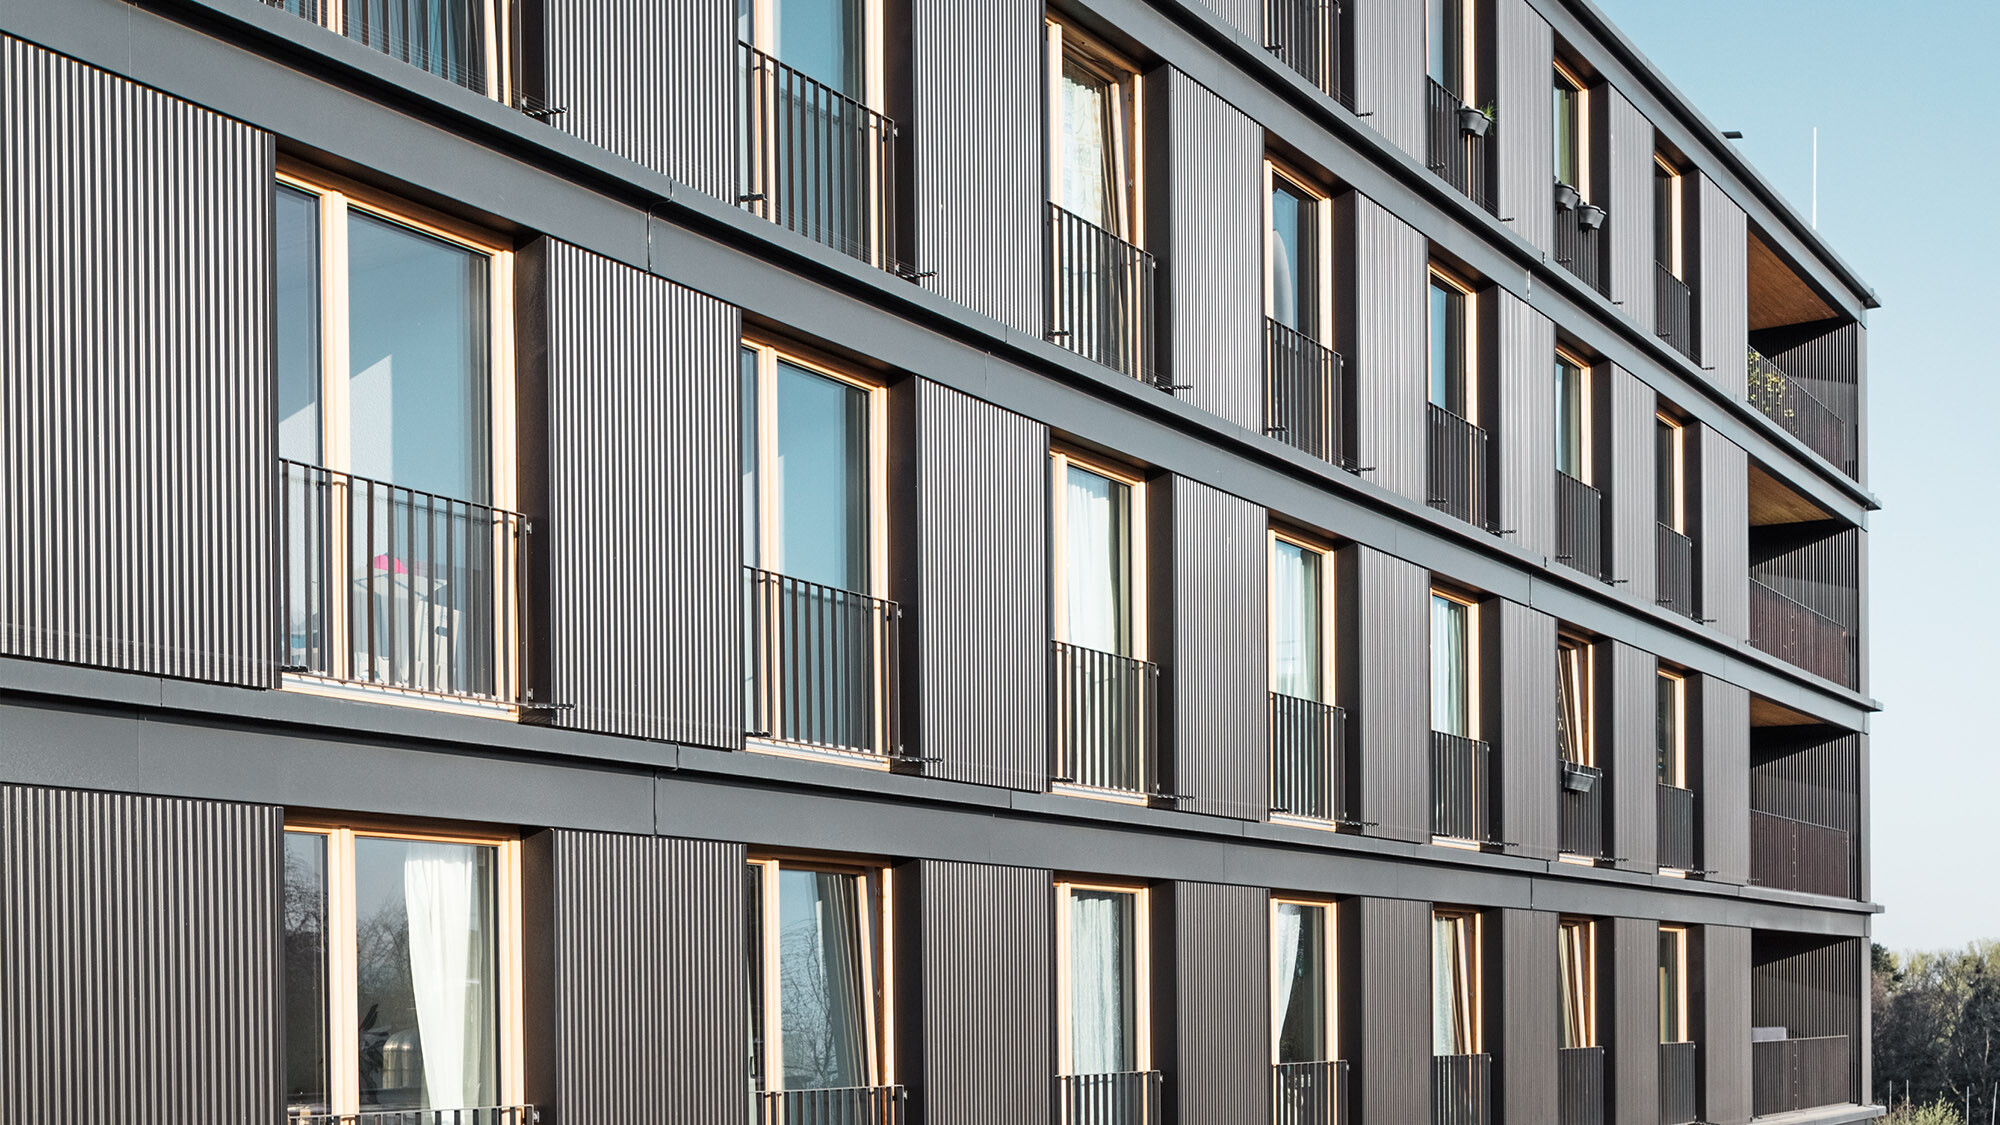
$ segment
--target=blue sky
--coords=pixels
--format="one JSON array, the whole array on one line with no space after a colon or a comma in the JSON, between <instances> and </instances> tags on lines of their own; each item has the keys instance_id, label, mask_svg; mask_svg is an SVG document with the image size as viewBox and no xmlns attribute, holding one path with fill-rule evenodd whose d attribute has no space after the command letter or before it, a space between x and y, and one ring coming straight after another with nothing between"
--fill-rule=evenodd
<instances>
[{"instance_id":1,"label":"blue sky","mask_svg":"<svg viewBox=\"0 0 2000 1125\"><path fill-rule=\"evenodd\" d=\"M2000 35L2000 3L1936 0L1888 5L1847 0L1598 0L1604 11L1718 128L1743 130L1742 153L1804 213L1811 201L1811 128L1819 126L1819 231L1875 290L1884 307L1870 314L1870 485L1885 507L1870 520L1872 692L1887 708L1872 721L1874 898L1888 908L1876 924L1876 940L1895 948L1940 948L2000 935L2000 864L1992 843L2000 818L2000 743L1978 718L2000 695L1995 675L2000 613L1985 566L2000 550L1995 488L2000 482L2000 394L1982 338L1995 333L2000 190L2000 101L1983 89Z\"/></svg>"}]
</instances>

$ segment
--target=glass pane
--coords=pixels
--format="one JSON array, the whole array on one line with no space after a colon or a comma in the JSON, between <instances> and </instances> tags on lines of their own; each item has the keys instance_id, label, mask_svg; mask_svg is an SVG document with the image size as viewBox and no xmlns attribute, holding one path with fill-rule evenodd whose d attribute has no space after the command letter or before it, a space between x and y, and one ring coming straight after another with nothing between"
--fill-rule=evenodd
<instances>
[{"instance_id":1,"label":"glass pane","mask_svg":"<svg viewBox=\"0 0 2000 1125\"><path fill-rule=\"evenodd\" d=\"M346 34L396 58L473 89L487 90L485 55L487 29L485 0L347 0L345 7Z\"/></svg>"},{"instance_id":2,"label":"glass pane","mask_svg":"<svg viewBox=\"0 0 2000 1125\"><path fill-rule=\"evenodd\" d=\"M1657 734L1656 757L1659 784L1678 786L1682 784L1679 749L1680 725L1678 681L1661 675L1657 680Z\"/></svg>"},{"instance_id":3,"label":"glass pane","mask_svg":"<svg viewBox=\"0 0 2000 1125\"><path fill-rule=\"evenodd\" d=\"M1559 642L1557 657L1558 667L1558 699L1557 722L1559 753L1563 760L1579 764L1590 764L1586 739L1587 724L1586 717L1585 683L1583 673L1585 650L1582 645L1565 640Z\"/></svg>"},{"instance_id":4,"label":"glass pane","mask_svg":"<svg viewBox=\"0 0 2000 1125\"><path fill-rule=\"evenodd\" d=\"M325 1112L329 1107L329 961L327 919L327 836L315 833L285 832L284 837L283 927L286 1071L286 1104L313 1112Z\"/></svg>"},{"instance_id":5,"label":"glass pane","mask_svg":"<svg viewBox=\"0 0 2000 1125\"><path fill-rule=\"evenodd\" d=\"M1433 934L1433 1005L1434 1055L1473 1054L1470 1018L1470 972L1468 938L1469 920L1461 916L1434 915Z\"/></svg>"},{"instance_id":6,"label":"glass pane","mask_svg":"<svg viewBox=\"0 0 2000 1125\"><path fill-rule=\"evenodd\" d=\"M359 1084L361 1108L464 1108L497 1104L497 920L495 910L495 851L493 847L359 836L355 842L355 878Z\"/></svg>"},{"instance_id":7,"label":"glass pane","mask_svg":"<svg viewBox=\"0 0 2000 1125\"><path fill-rule=\"evenodd\" d=\"M1071 464L1065 480L1065 526L1062 531L1067 609L1064 640L1072 644L1122 655L1131 655L1131 577L1130 486Z\"/></svg>"},{"instance_id":8,"label":"glass pane","mask_svg":"<svg viewBox=\"0 0 2000 1125\"><path fill-rule=\"evenodd\" d=\"M1576 366L1560 358L1556 361L1556 468L1576 480L1586 480L1584 464L1583 372Z\"/></svg>"},{"instance_id":9,"label":"glass pane","mask_svg":"<svg viewBox=\"0 0 2000 1125\"><path fill-rule=\"evenodd\" d=\"M770 11L774 24L768 39L778 60L855 101L866 101L864 31L860 0L771 0Z\"/></svg>"},{"instance_id":10,"label":"glass pane","mask_svg":"<svg viewBox=\"0 0 2000 1125\"><path fill-rule=\"evenodd\" d=\"M1461 417L1470 417L1466 402L1465 355L1465 294L1439 281L1433 280L1430 287L1429 328L1429 358L1430 402Z\"/></svg>"},{"instance_id":11,"label":"glass pane","mask_svg":"<svg viewBox=\"0 0 2000 1125\"><path fill-rule=\"evenodd\" d=\"M308 464L320 464L322 432L320 399L322 390L319 219L319 199L311 194L281 185L276 190L276 348L279 456Z\"/></svg>"},{"instance_id":12,"label":"glass pane","mask_svg":"<svg viewBox=\"0 0 2000 1125\"><path fill-rule=\"evenodd\" d=\"M1431 686L1432 730L1448 734L1471 738L1469 707L1469 606L1434 593L1431 600L1432 615L1431 660L1432 671Z\"/></svg>"},{"instance_id":13,"label":"glass pane","mask_svg":"<svg viewBox=\"0 0 2000 1125\"><path fill-rule=\"evenodd\" d=\"M1274 546L1273 620L1273 691L1304 699L1321 701L1321 603L1320 580L1321 555L1281 539Z\"/></svg>"},{"instance_id":14,"label":"glass pane","mask_svg":"<svg viewBox=\"0 0 2000 1125\"><path fill-rule=\"evenodd\" d=\"M757 864L746 865L745 882L746 924L746 978L749 1006L748 1019L751 1079L753 1090L769 1089L766 1062L765 1025L766 1019L765 940L763 910L763 868Z\"/></svg>"},{"instance_id":15,"label":"glass pane","mask_svg":"<svg viewBox=\"0 0 2000 1125\"><path fill-rule=\"evenodd\" d=\"M1326 1034L1328 1007L1328 968L1325 957L1327 912L1324 908L1297 904L1279 904L1276 911L1275 961L1280 973L1276 1018L1279 1063L1310 1062L1328 1059L1331 1054Z\"/></svg>"},{"instance_id":16,"label":"glass pane","mask_svg":"<svg viewBox=\"0 0 2000 1125\"><path fill-rule=\"evenodd\" d=\"M1462 66L1462 16L1459 0L1427 0L1427 75L1454 94L1462 96L1460 78Z\"/></svg>"},{"instance_id":17,"label":"glass pane","mask_svg":"<svg viewBox=\"0 0 2000 1125\"><path fill-rule=\"evenodd\" d=\"M745 347L740 353L741 393L740 446L741 452L743 545L743 558L746 565L755 567L763 565L759 554L759 529L762 511L758 472L761 453L758 443L758 413L760 401L757 384L758 352Z\"/></svg>"},{"instance_id":18,"label":"glass pane","mask_svg":"<svg viewBox=\"0 0 2000 1125\"><path fill-rule=\"evenodd\" d=\"M1555 163L1554 174L1557 181L1572 186L1580 185L1579 166L1580 137L1579 133L1581 93L1557 72L1554 81L1554 147Z\"/></svg>"},{"instance_id":19,"label":"glass pane","mask_svg":"<svg viewBox=\"0 0 2000 1125\"><path fill-rule=\"evenodd\" d=\"M1116 218L1113 198L1116 170L1112 162L1112 113L1114 90L1110 82L1066 56L1062 69L1060 114L1061 174L1057 202L1061 207L1115 234L1123 234L1122 226Z\"/></svg>"},{"instance_id":20,"label":"glass pane","mask_svg":"<svg viewBox=\"0 0 2000 1125\"><path fill-rule=\"evenodd\" d=\"M868 1044L870 1001L862 957L861 878L848 874L783 869L779 874L778 992L785 1089L816 1089L869 1085Z\"/></svg>"},{"instance_id":21,"label":"glass pane","mask_svg":"<svg viewBox=\"0 0 2000 1125\"><path fill-rule=\"evenodd\" d=\"M1677 499L1678 493L1678 429L1663 421L1656 421L1656 517L1659 522L1675 530L1680 530Z\"/></svg>"},{"instance_id":22,"label":"glass pane","mask_svg":"<svg viewBox=\"0 0 2000 1125\"><path fill-rule=\"evenodd\" d=\"M355 474L460 500L485 503L490 493L490 315L487 256L364 213L350 212L348 223L350 334L350 456Z\"/></svg>"},{"instance_id":23,"label":"glass pane","mask_svg":"<svg viewBox=\"0 0 2000 1125\"><path fill-rule=\"evenodd\" d=\"M1654 167L1655 183L1655 221L1656 261L1677 273L1674 246L1675 219L1674 214L1674 175L1656 163Z\"/></svg>"},{"instance_id":24,"label":"glass pane","mask_svg":"<svg viewBox=\"0 0 2000 1125\"><path fill-rule=\"evenodd\" d=\"M1564 923L1559 930L1560 987L1562 1011L1562 1048L1592 1047L1588 1026L1590 997L1587 965L1588 929L1580 923Z\"/></svg>"},{"instance_id":25,"label":"glass pane","mask_svg":"<svg viewBox=\"0 0 2000 1125\"><path fill-rule=\"evenodd\" d=\"M776 366L776 447L765 454L763 470L772 474L776 508L764 568L814 583L865 593L869 587L868 556L868 396L864 390L780 360Z\"/></svg>"},{"instance_id":26,"label":"glass pane","mask_svg":"<svg viewBox=\"0 0 2000 1125\"><path fill-rule=\"evenodd\" d=\"M1680 975L1681 971L1681 947L1682 935L1677 931L1661 930L1659 937L1659 966L1658 970L1660 1025L1660 1041L1664 1043L1684 1041Z\"/></svg>"},{"instance_id":27,"label":"glass pane","mask_svg":"<svg viewBox=\"0 0 2000 1125\"><path fill-rule=\"evenodd\" d=\"M1280 184L1271 193L1272 227L1269 238L1271 281L1271 318L1288 327L1316 338L1318 334L1317 316L1319 301L1317 267L1318 257L1315 201Z\"/></svg>"},{"instance_id":28,"label":"glass pane","mask_svg":"<svg viewBox=\"0 0 2000 1125\"><path fill-rule=\"evenodd\" d=\"M1118 1073L1136 1068L1136 998L1135 895L1125 892L1074 890L1070 896L1071 1074Z\"/></svg>"}]
</instances>

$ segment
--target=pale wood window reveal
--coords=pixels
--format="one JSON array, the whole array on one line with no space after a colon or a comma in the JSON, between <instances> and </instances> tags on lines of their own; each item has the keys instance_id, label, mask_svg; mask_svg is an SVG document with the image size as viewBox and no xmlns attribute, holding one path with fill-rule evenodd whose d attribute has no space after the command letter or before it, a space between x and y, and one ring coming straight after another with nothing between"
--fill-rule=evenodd
<instances>
[{"instance_id":1,"label":"pale wood window reveal","mask_svg":"<svg viewBox=\"0 0 2000 1125\"><path fill-rule=\"evenodd\" d=\"M1476 66L1476 0L1426 0L1427 76L1464 102L1469 102L1478 88Z\"/></svg>"},{"instance_id":2,"label":"pale wood window reveal","mask_svg":"<svg viewBox=\"0 0 2000 1125\"><path fill-rule=\"evenodd\" d=\"M1591 364L1566 350L1558 348L1555 361L1556 468L1577 481L1594 485L1593 449L1590 437L1594 419L1594 396L1590 376Z\"/></svg>"},{"instance_id":3,"label":"pale wood window reveal","mask_svg":"<svg viewBox=\"0 0 2000 1125\"><path fill-rule=\"evenodd\" d=\"M1265 308L1268 319L1324 345L1330 343L1333 319L1330 245L1333 220L1331 199L1309 179L1272 157L1264 161L1264 202L1266 239Z\"/></svg>"},{"instance_id":4,"label":"pale wood window reveal","mask_svg":"<svg viewBox=\"0 0 2000 1125\"><path fill-rule=\"evenodd\" d=\"M1656 678L1657 704L1657 738L1656 759L1659 784L1680 788L1688 788L1686 711L1687 681L1683 676L1661 669Z\"/></svg>"},{"instance_id":5,"label":"pale wood window reveal","mask_svg":"<svg viewBox=\"0 0 2000 1125\"><path fill-rule=\"evenodd\" d=\"M1557 182L1575 188L1583 202L1592 199L1590 179L1590 123L1591 101L1587 84L1575 71L1558 59L1553 62L1553 101L1554 177Z\"/></svg>"},{"instance_id":6,"label":"pale wood window reveal","mask_svg":"<svg viewBox=\"0 0 2000 1125\"><path fill-rule=\"evenodd\" d=\"M1137 67L1064 21L1050 16L1045 23L1048 80L1047 169L1050 202L1135 246L1143 245L1144 216L1141 170L1143 166L1142 93Z\"/></svg>"},{"instance_id":7,"label":"pale wood window reveal","mask_svg":"<svg viewBox=\"0 0 2000 1125\"><path fill-rule=\"evenodd\" d=\"M1595 730L1593 702L1595 698L1595 663L1593 646L1582 638L1559 633L1557 644L1557 730L1559 750L1563 761L1580 766L1595 766Z\"/></svg>"},{"instance_id":8,"label":"pale wood window reveal","mask_svg":"<svg viewBox=\"0 0 2000 1125\"><path fill-rule=\"evenodd\" d=\"M882 867L780 857L750 859L746 869L746 888L752 1080L764 1101L784 1103L786 1091L841 1090L865 1102L855 1089L893 1085L893 1028L888 1015L893 1009L891 933L892 872ZM759 1119L784 1119L781 1108Z\"/></svg>"},{"instance_id":9,"label":"pale wood window reveal","mask_svg":"<svg viewBox=\"0 0 2000 1125\"><path fill-rule=\"evenodd\" d=\"M1691 1041L1688 995L1688 930L1682 927L1662 926L1658 930L1659 959L1657 976L1658 1006L1660 1017L1660 1043L1683 1043Z\"/></svg>"},{"instance_id":10,"label":"pale wood window reveal","mask_svg":"<svg viewBox=\"0 0 2000 1125\"><path fill-rule=\"evenodd\" d=\"M1477 739L1481 730L1481 685L1477 670L1477 655L1480 650L1480 615L1478 605L1466 596L1444 588L1433 588L1430 598L1431 616L1431 714L1433 731L1469 739Z\"/></svg>"},{"instance_id":11,"label":"pale wood window reveal","mask_svg":"<svg viewBox=\"0 0 2000 1125\"><path fill-rule=\"evenodd\" d=\"M1148 893L1139 886L1062 881L1055 887L1057 932L1057 1066L1059 1075L1119 1074L1152 1070Z\"/></svg>"},{"instance_id":12,"label":"pale wood window reveal","mask_svg":"<svg viewBox=\"0 0 2000 1125\"><path fill-rule=\"evenodd\" d=\"M1338 1059L1337 935L1335 906L1323 901L1275 898L1271 902L1272 966L1272 1061L1279 1066Z\"/></svg>"},{"instance_id":13,"label":"pale wood window reveal","mask_svg":"<svg viewBox=\"0 0 2000 1125\"><path fill-rule=\"evenodd\" d=\"M1656 261L1676 278L1686 282L1684 204L1685 175L1664 156L1656 154L1654 160L1654 200Z\"/></svg>"},{"instance_id":14,"label":"pale wood window reveal","mask_svg":"<svg viewBox=\"0 0 2000 1125\"><path fill-rule=\"evenodd\" d=\"M1684 535L1688 533L1687 504L1687 427L1676 419L1663 413L1656 416L1656 507L1658 523Z\"/></svg>"},{"instance_id":15,"label":"pale wood window reveal","mask_svg":"<svg viewBox=\"0 0 2000 1125\"><path fill-rule=\"evenodd\" d=\"M1441 1056L1483 1054L1483 993L1480 951L1482 920L1478 912L1459 910L1438 910L1433 913L1432 942L1433 1055Z\"/></svg>"},{"instance_id":16,"label":"pale wood window reveal","mask_svg":"<svg viewBox=\"0 0 2000 1125\"><path fill-rule=\"evenodd\" d=\"M1427 326L1430 403L1476 425L1480 423L1476 408L1479 396L1476 334L1478 297L1473 287L1445 270L1434 267L1429 272Z\"/></svg>"},{"instance_id":17,"label":"pale wood window reveal","mask_svg":"<svg viewBox=\"0 0 2000 1125\"><path fill-rule=\"evenodd\" d=\"M402 0L386 4L378 0L265 0L276 6L415 66L509 105L514 101L513 56L517 11L511 0Z\"/></svg>"},{"instance_id":18,"label":"pale wood window reveal","mask_svg":"<svg viewBox=\"0 0 2000 1125\"><path fill-rule=\"evenodd\" d=\"M1558 937L1563 1038L1561 1044L1563 1048L1597 1047L1596 974L1597 970L1596 925L1589 920L1565 918L1560 921Z\"/></svg>"}]
</instances>

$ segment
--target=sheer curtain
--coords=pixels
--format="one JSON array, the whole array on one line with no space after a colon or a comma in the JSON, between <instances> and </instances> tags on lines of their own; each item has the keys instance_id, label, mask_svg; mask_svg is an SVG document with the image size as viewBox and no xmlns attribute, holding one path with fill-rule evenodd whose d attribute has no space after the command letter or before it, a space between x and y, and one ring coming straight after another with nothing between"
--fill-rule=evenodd
<instances>
[{"instance_id":1,"label":"sheer curtain","mask_svg":"<svg viewBox=\"0 0 2000 1125\"><path fill-rule=\"evenodd\" d=\"M1462 737L1471 737L1469 718L1469 683L1468 622L1470 607L1435 594L1432 598L1432 671L1431 698L1433 730Z\"/></svg>"},{"instance_id":2,"label":"sheer curtain","mask_svg":"<svg viewBox=\"0 0 2000 1125\"><path fill-rule=\"evenodd\" d=\"M403 870L411 979L422 1053L424 1092L429 1109L467 1108L482 1104L490 999L483 995L486 975L474 938L492 933L477 915L484 911L478 849L465 845L413 842L406 847Z\"/></svg>"},{"instance_id":3,"label":"sheer curtain","mask_svg":"<svg viewBox=\"0 0 2000 1125\"><path fill-rule=\"evenodd\" d=\"M1469 936L1470 919L1455 915L1435 915L1433 929L1433 991L1434 1055L1473 1054L1474 1046L1471 1021L1471 985Z\"/></svg>"},{"instance_id":4,"label":"sheer curtain","mask_svg":"<svg viewBox=\"0 0 2000 1125\"><path fill-rule=\"evenodd\" d=\"M1059 205L1095 225L1119 233L1111 216L1108 138L1113 92L1108 82L1064 58L1061 83L1061 123L1063 150Z\"/></svg>"},{"instance_id":5,"label":"sheer curtain","mask_svg":"<svg viewBox=\"0 0 2000 1125\"><path fill-rule=\"evenodd\" d=\"M1114 892L1073 891L1070 896L1071 1074L1101 1074L1128 1071L1135 1065L1129 972L1132 957L1130 915L1132 907L1131 895Z\"/></svg>"},{"instance_id":6,"label":"sheer curtain","mask_svg":"<svg viewBox=\"0 0 2000 1125\"><path fill-rule=\"evenodd\" d=\"M1067 469L1065 488L1066 639L1072 644L1111 653L1126 654L1123 601L1125 590L1125 486L1106 477L1073 466Z\"/></svg>"},{"instance_id":7,"label":"sheer curtain","mask_svg":"<svg viewBox=\"0 0 2000 1125\"><path fill-rule=\"evenodd\" d=\"M1278 541L1274 549L1273 615L1275 619L1272 639L1274 658L1273 690L1286 695L1316 701L1320 700L1319 609L1318 556L1290 542Z\"/></svg>"},{"instance_id":8,"label":"sheer curtain","mask_svg":"<svg viewBox=\"0 0 2000 1125\"><path fill-rule=\"evenodd\" d=\"M1291 1025L1300 979L1300 956L1306 918L1306 908L1295 904L1279 904L1276 912L1274 936L1278 981L1276 1024L1280 1031L1278 1063L1312 1061L1312 1045L1298 1042Z\"/></svg>"}]
</instances>

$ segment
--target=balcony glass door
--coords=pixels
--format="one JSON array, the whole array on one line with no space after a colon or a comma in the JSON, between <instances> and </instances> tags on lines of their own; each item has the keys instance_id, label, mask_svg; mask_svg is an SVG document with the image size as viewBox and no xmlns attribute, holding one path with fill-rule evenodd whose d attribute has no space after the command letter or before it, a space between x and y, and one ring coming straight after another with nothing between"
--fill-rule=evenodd
<instances>
[{"instance_id":1,"label":"balcony glass door","mask_svg":"<svg viewBox=\"0 0 2000 1125\"><path fill-rule=\"evenodd\" d=\"M1472 683L1470 661L1470 634L1472 606L1435 592L1431 597L1431 720L1434 731L1466 738L1473 738Z\"/></svg>"},{"instance_id":2,"label":"balcony glass door","mask_svg":"<svg viewBox=\"0 0 2000 1125\"><path fill-rule=\"evenodd\" d=\"M737 0L738 37L810 79L852 100L868 104L867 0Z\"/></svg>"},{"instance_id":3,"label":"balcony glass door","mask_svg":"<svg viewBox=\"0 0 2000 1125\"><path fill-rule=\"evenodd\" d=\"M1062 532L1065 608L1062 639L1071 644L1128 657L1135 656L1133 621L1133 547L1131 531L1132 489L1128 484L1068 462L1064 472L1064 525Z\"/></svg>"},{"instance_id":4,"label":"balcony glass door","mask_svg":"<svg viewBox=\"0 0 2000 1125\"><path fill-rule=\"evenodd\" d=\"M1431 404L1469 421L1474 421L1471 411L1471 385L1468 293L1433 274L1429 290L1428 330L1429 336L1429 400Z\"/></svg>"},{"instance_id":5,"label":"balcony glass door","mask_svg":"<svg viewBox=\"0 0 2000 1125\"><path fill-rule=\"evenodd\" d=\"M1120 1074L1141 1069L1138 965L1137 892L1079 888L1068 890L1068 965L1069 983L1068 1074Z\"/></svg>"},{"instance_id":6,"label":"balcony glass door","mask_svg":"<svg viewBox=\"0 0 2000 1125\"><path fill-rule=\"evenodd\" d=\"M1562 1032L1561 1047L1567 1049L1595 1046L1594 975L1594 956L1592 927L1588 921L1564 919L1559 928L1559 955Z\"/></svg>"},{"instance_id":7,"label":"balcony glass door","mask_svg":"<svg viewBox=\"0 0 2000 1125\"><path fill-rule=\"evenodd\" d=\"M758 347L742 350L743 444L746 562L757 568L840 590L869 593L871 585L870 397L868 390Z\"/></svg>"},{"instance_id":8,"label":"balcony glass door","mask_svg":"<svg viewBox=\"0 0 2000 1125\"><path fill-rule=\"evenodd\" d=\"M1658 994L1658 1008L1660 1015L1660 1042L1665 1043L1690 1042L1687 1001L1687 930L1662 926L1659 931Z\"/></svg>"},{"instance_id":9,"label":"balcony glass door","mask_svg":"<svg viewBox=\"0 0 2000 1125\"><path fill-rule=\"evenodd\" d=\"M1590 476L1586 461L1585 371L1577 364L1559 354L1555 363L1555 405L1556 469L1579 482L1589 483Z\"/></svg>"},{"instance_id":10,"label":"balcony glass door","mask_svg":"<svg viewBox=\"0 0 2000 1125\"><path fill-rule=\"evenodd\" d=\"M1467 31L1465 24L1465 10L1462 0L1426 0L1427 76L1463 101L1468 96Z\"/></svg>"},{"instance_id":11,"label":"balcony glass door","mask_svg":"<svg viewBox=\"0 0 2000 1125\"><path fill-rule=\"evenodd\" d=\"M1272 607L1272 691L1306 700L1323 700L1322 574L1322 554L1285 539L1275 539L1273 547Z\"/></svg>"},{"instance_id":12,"label":"balcony glass door","mask_svg":"<svg viewBox=\"0 0 2000 1125\"><path fill-rule=\"evenodd\" d=\"M1268 315L1276 322L1315 341L1323 340L1320 230L1324 200L1305 191L1273 171L1269 196L1270 228L1267 233Z\"/></svg>"},{"instance_id":13,"label":"balcony glass door","mask_svg":"<svg viewBox=\"0 0 2000 1125\"><path fill-rule=\"evenodd\" d=\"M1558 66L1554 69L1553 86L1553 131L1554 177L1556 182L1581 190L1583 186L1582 170L1583 118L1584 91Z\"/></svg>"},{"instance_id":14,"label":"balcony glass door","mask_svg":"<svg viewBox=\"0 0 2000 1125\"><path fill-rule=\"evenodd\" d=\"M1475 943L1476 922L1472 915L1440 912L1433 917L1433 1053L1438 1056L1475 1054L1479 1052L1477 1017L1478 972Z\"/></svg>"},{"instance_id":15,"label":"balcony glass door","mask_svg":"<svg viewBox=\"0 0 2000 1125\"><path fill-rule=\"evenodd\" d=\"M1273 921L1275 1064L1316 1062L1332 1058L1331 1020L1330 912L1326 906L1303 903L1276 902Z\"/></svg>"}]
</instances>

